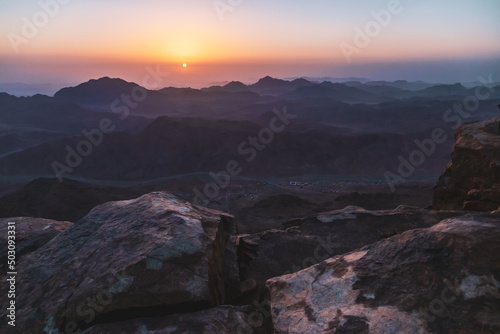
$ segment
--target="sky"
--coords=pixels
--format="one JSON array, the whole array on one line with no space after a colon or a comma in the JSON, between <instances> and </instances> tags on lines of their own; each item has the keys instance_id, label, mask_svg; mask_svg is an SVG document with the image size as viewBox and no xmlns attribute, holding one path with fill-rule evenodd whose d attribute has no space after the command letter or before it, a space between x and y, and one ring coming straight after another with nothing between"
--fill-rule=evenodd
<instances>
[{"instance_id":1,"label":"sky","mask_svg":"<svg viewBox=\"0 0 500 334\"><path fill-rule=\"evenodd\" d=\"M281 78L302 77L363 77L376 80L418 80L447 83L474 81L478 76L492 74L495 81L500 81L500 1L496 0L143 0L26 0L20 1L0 0L0 91L14 82L50 90L105 76L118 77L141 84L149 68L158 68L169 73L164 86L201 87L237 80L250 84L267 75Z\"/></svg>"}]
</instances>

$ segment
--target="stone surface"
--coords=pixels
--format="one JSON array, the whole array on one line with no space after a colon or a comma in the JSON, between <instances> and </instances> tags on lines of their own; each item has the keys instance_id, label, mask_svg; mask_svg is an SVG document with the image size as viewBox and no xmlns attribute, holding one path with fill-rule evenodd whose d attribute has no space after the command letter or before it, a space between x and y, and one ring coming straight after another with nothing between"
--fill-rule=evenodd
<instances>
[{"instance_id":1,"label":"stone surface","mask_svg":"<svg viewBox=\"0 0 500 334\"><path fill-rule=\"evenodd\" d=\"M16 271L20 260L26 255L36 250L65 230L74 224L66 221L58 221L40 218L22 217L13 217L11 218L0 219L0 272L2 276L0 283L0 291L4 291L6 283L4 276L8 272ZM9 234L8 231L15 231L15 248L14 271L7 267L11 264L8 260L8 238ZM8 222L15 222L15 230L8 229Z\"/></svg>"},{"instance_id":2,"label":"stone surface","mask_svg":"<svg viewBox=\"0 0 500 334\"><path fill-rule=\"evenodd\" d=\"M424 229L414 229L381 241L344 255L334 257L302 271L268 280L268 286L270 290L272 315L276 333L299 333L303 334L332 333L404 333L411 334L438 333L500 333L500 237L500 216L493 216L489 218L468 216L447 219L432 227Z\"/></svg>"},{"instance_id":3,"label":"stone surface","mask_svg":"<svg viewBox=\"0 0 500 334\"><path fill-rule=\"evenodd\" d=\"M376 210L372 211L357 207L350 206L343 209L322 213L285 224L285 230L276 229L250 235L243 235L239 236L238 254L240 258L240 272L243 279L255 279L262 287L268 278L295 272L313 265L330 257L348 252L410 229L428 227L438 223L443 219L455 216L460 214L453 212L439 212L405 206L401 206L394 210Z\"/></svg>"},{"instance_id":4,"label":"stone surface","mask_svg":"<svg viewBox=\"0 0 500 334\"><path fill-rule=\"evenodd\" d=\"M439 210L453 210L490 211L497 210L500 205L500 134L498 128L498 120L494 119L480 121L468 122L456 129L455 134L456 143L451 156L451 161L444 172L440 177L434 192L433 208Z\"/></svg>"},{"instance_id":5,"label":"stone surface","mask_svg":"<svg viewBox=\"0 0 500 334\"><path fill-rule=\"evenodd\" d=\"M157 318L142 318L116 323L95 325L81 334L115 334L119 333L124 334L130 333L131 334L163 333L168 334L247 334L254 333L253 326L249 323L248 318L252 311L251 307L221 306L207 310L186 314L178 314Z\"/></svg>"},{"instance_id":6,"label":"stone surface","mask_svg":"<svg viewBox=\"0 0 500 334\"><path fill-rule=\"evenodd\" d=\"M151 315L161 315L194 311L221 304L239 291L239 282L235 243L236 233L236 221L233 217L217 211L195 206L166 193L157 192L145 195L133 200L106 203L95 208L85 217L34 252L25 256L18 267L18 295L23 296L18 302L19 331L35 333L45 330L53 333L70 332L77 328L83 329L97 322ZM6 319L2 310L1 319Z\"/></svg>"},{"instance_id":7,"label":"stone surface","mask_svg":"<svg viewBox=\"0 0 500 334\"><path fill-rule=\"evenodd\" d=\"M0 260L1 258L0 269L3 273L5 272L4 267L6 263L7 254L8 222L15 222L15 237L16 257L18 261L25 255L36 250L55 237L60 233L74 224L66 221L58 221L40 218L22 217L14 217L10 218L0 218Z\"/></svg>"}]
</instances>

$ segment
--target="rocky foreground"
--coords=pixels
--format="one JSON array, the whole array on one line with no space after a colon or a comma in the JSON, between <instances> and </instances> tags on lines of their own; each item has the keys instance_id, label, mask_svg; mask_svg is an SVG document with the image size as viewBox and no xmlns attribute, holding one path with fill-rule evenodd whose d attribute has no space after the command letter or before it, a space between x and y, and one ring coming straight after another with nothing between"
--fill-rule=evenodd
<instances>
[{"instance_id":1,"label":"rocky foreground","mask_svg":"<svg viewBox=\"0 0 500 334\"><path fill-rule=\"evenodd\" d=\"M448 211L427 210L404 205L392 210L369 210L353 206L312 215L283 223L279 228L252 234L239 234L236 218L222 212L195 205L164 192L153 192L131 200L110 202L97 206L87 215L74 223L32 218L11 218L0 221L2 266L7 261L7 222L15 222L17 259L15 328L8 324L10 312L3 305L0 312L0 333L167 333L171 334L220 333L344 333L500 333L500 211L463 212L453 197ZM480 176L468 175L471 180L496 180L495 158L483 166L485 159L466 160L465 155L487 154L469 149L461 151L464 139L476 140L479 135L459 136L474 124L466 124L459 134L452 162L445 173L448 186L454 184L455 168L465 168L465 161L481 161ZM444 175L437 187L435 204L447 202L439 190L443 185ZM0 284L1 295L5 297L12 286L3 277ZM483 191L479 202L495 203L497 197L487 197L493 192ZM491 133L479 136L483 141L492 142Z\"/></svg>"},{"instance_id":2,"label":"rocky foreground","mask_svg":"<svg viewBox=\"0 0 500 334\"><path fill-rule=\"evenodd\" d=\"M452 158L445 171L440 177L435 189L433 208L441 210L445 209L454 210L486 211L499 209L500 203L500 143L499 122L495 118L486 120L466 123L455 131L456 142L451 157Z\"/></svg>"},{"instance_id":3,"label":"rocky foreground","mask_svg":"<svg viewBox=\"0 0 500 334\"><path fill-rule=\"evenodd\" d=\"M425 333L499 333L500 324L500 213L461 214L456 212L441 212L405 207L390 211L370 211L355 207L325 213L291 222L291 226L252 235L237 235L237 222L232 216L190 204L166 193L156 192L126 201L110 202L97 207L75 224L43 220L14 218L18 232L28 230L39 239L19 238L17 248L23 250L18 265L16 328L6 325L6 310L1 312L2 332L27 333L226 333ZM2 281L2 295L8 287Z\"/></svg>"},{"instance_id":4,"label":"rocky foreground","mask_svg":"<svg viewBox=\"0 0 500 334\"><path fill-rule=\"evenodd\" d=\"M341 256L334 257L297 273L270 279L267 283L270 289L273 321L276 333L428 333L498 333L500 329L500 284L498 275L500 271L500 225L498 219L485 219L469 217L446 219L431 228L412 230Z\"/></svg>"}]
</instances>

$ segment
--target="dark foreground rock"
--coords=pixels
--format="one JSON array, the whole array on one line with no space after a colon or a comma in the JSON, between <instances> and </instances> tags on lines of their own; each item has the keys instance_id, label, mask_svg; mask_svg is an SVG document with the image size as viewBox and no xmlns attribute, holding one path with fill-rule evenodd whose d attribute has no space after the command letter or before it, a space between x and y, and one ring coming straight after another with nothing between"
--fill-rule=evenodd
<instances>
[{"instance_id":1,"label":"dark foreground rock","mask_svg":"<svg viewBox=\"0 0 500 334\"><path fill-rule=\"evenodd\" d=\"M254 279L262 287L267 279L273 277L295 272L313 265L335 255L343 254L408 230L432 226L447 218L459 215L455 212L440 212L411 207L401 206L394 210L380 210L372 211L357 207L350 206L340 210L327 212L301 219L294 220L284 225L284 230L276 229L250 235L243 235L239 237L239 243L238 254L240 258L240 272L243 279Z\"/></svg>"},{"instance_id":2,"label":"dark foreground rock","mask_svg":"<svg viewBox=\"0 0 500 334\"><path fill-rule=\"evenodd\" d=\"M81 334L113 334L157 333L180 334L246 334L255 333L251 325L248 320L249 315L253 313L253 308L249 307L225 306L221 306L207 310L186 314L178 314L157 318L144 318L131 320L118 323L98 325L92 327Z\"/></svg>"},{"instance_id":3,"label":"dark foreground rock","mask_svg":"<svg viewBox=\"0 0 500 334\"><path fill-rule=\"evenodd\" d=\"M8 248L8 231L13 229L8 228L8 223L13 221L15 228L15 237L16 257L18 261L25 255L36 250L52 239L66 229L72 226L73 223L65 221L58 221L40 218L22 217L15 217L11 218L4 218L0 219L0 257L1 261L0 268L3 274L5 272L4 267L8 262L6 261Z\"/></svg>"},{"instance_id":4,"label":"dark foreground rock","mask_svg":"<svg viewBox=\"0 0 500 334\"><path fill-rule=\"evenodd\" d=\"M39 218L21 217L13 217L11 218L0 219L0 274L2 278L0 282L0 291L4 291L7 282L4 278L7 272L16 271L17 266L24 256L36 250L54 238L63 231L74 224L66 221L57 221ZM9 251L15 247L14 253L8 258ZM14 270L8 266L13 265ZM9 226L14 226L14 228L9 228ZM9 245L9 235L11 242Z\"/></svg>"},{"instance_id":5,"label":"dark foreground rock","mask_svg":"<svg viewBox=\"0 0 500 334\"><path fill-rule=\"evenodd\" d=\"M460 217L445 220L430 228L411 230L344 255L334 257L302 271L268 280L271 300L273 322L277 333L299 333L303 334L332 333L355 333L359 334L398 333L418 334L431 333L500 333L500 218Z\"/></svg>"},{"instance_id":6,"label":"dark foreground rock","mask_svg":"<svg viewBox=\"0 0 500 334\"><path fill-rule=\"evenodd\" d=\"M195 206L166 193L151 193L132 200L106 203L95 208L85 217L31 254L26 255L18 266L18 297L16 330L21 333L61 333L76 332L95 324L127 320L133 317L164 316L169 314L191 312L222 304L239 292L239 281L235 247L236 225L234 217L216 211ZM1 311L1 322L5 321L5 311Z\"/></svg>"},{"instance_id":7,"label":"dark foreground rock","mask_svg":"<svg viewBox=\"0 0 500 334\"><path fill-rule=\"evenodd\" d=\"M493 119L467 123L456 129L455 134L456 143L451 156L451 161L444 172L440 177L434 192L433 208L439 210L493 211L500 207L500 134L498 128L498 121Z\"/></svg>"}]
</instances>

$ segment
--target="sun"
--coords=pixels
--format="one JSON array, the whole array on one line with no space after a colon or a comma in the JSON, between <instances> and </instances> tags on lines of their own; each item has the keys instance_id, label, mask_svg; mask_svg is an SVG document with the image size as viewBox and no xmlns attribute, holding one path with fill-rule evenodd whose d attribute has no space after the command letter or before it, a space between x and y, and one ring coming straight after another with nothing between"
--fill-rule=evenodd
<instances>
[{"instance_id":1,"label":"sun","mask_svg":"<svg viewBox=\"0 0 500 334\"><path fill-rule=\"evenodd\" d=\"M182 65L185 69L187 66L187 64L185 63Z\"/></svg>"}]
</instances>

